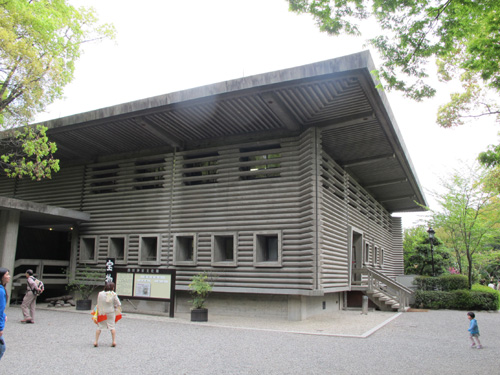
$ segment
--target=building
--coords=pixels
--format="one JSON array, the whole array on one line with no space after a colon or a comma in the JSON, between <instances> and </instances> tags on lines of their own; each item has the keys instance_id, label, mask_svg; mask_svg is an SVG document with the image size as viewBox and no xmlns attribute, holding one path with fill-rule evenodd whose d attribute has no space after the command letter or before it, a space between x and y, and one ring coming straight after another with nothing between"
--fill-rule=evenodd
<instances>
[{"instance_id":1,"label":"building","mask_svg":"<svg viewBox=\"0 0 500 375\"><path fill-rule=\"evenodd\" d=\"M101 270L108 256L114 257L119 266L173 268L177 271L177 311L187 310L187 285L194 274L205 271L217 274L214 292L210 299L210 310L239 314L264 314L299 319L352 305L356 293L368 293L375 304L403 310L405 289L393 280L403 273L402 227L400 218L392 217L392 213L419 210L426 202L389 105L370 72L375 69L369 53L365 52L299 67L219 83L114 106L45 122L49 136L58 146L57 156L61 161L61 171L51 180L37 182L2 178L0 184L3 252L0 259L19 274L21 267L42 258L66 262L72 274L85 265ZM162 312L164 303L141 300L134 309ZM375 293L374 287L385 290L389 297Z\"/></svg>"}]
</instances>

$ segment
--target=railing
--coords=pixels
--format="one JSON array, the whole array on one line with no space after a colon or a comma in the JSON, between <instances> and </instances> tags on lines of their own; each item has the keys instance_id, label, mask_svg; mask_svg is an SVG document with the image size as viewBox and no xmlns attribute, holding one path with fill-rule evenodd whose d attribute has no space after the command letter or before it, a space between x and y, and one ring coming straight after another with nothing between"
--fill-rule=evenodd
<instances>
[{"instance_id":1,"label":"railing","mask_svg":"<svg viewBox=\"0 0 500 375\"><path fill-rule=\"evenodd\" d=\"M367 275L367 287L369 292L379 291L387 295L395 300L399 305L399 310L402 311L406 310L409 306L410 302L410 298L413 293L413 291L383 274L370 267L365 268L363 273Z\"/></svg>"},{"instance_id":2,"label":"railing","mask_svg":"<svg viewBox=\"0 0 500 375\"><path fill-rule=\"evenodd\" d=\"M366 268L353 268L352 271L351 282L351 286L363 287L366 288L367 284L366 277L362 277L367 274L366 273Z\"/></svg>"},{"instance_id":3,"label":"railing","mask_svg":"<svg viewBox=\"0 0 500 375\"><path fill-rule=\"evenodd\" d=\"M18 286L26 283L25 272L28 269L32 269L37 278L41 279L45 285L56 284L68 284L69 265L70 261L60 260L32 259L19 259L15 261L14 274L12 284L14 286Z\"/></svg>"}]
</instances>

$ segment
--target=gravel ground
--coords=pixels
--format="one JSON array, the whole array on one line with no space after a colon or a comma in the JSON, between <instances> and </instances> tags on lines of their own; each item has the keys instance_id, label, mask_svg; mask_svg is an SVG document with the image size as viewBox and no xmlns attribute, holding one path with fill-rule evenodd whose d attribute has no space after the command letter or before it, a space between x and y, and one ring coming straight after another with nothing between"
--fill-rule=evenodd
<instances>
[{"instance_id":1,"label":"gravel ground","mask_svg":"<svg viewBox=\"0 0 500 375\"><path fill-rule=\"evenodd\" d=\"M176 314L176 318L128 314L117 325L117 348L110 348L111 338L108 332L102 333L98 349L92 346L95 327L88 312L38 309L36 325L21 324L21 310L17 307L7 308L9 318L5 331L7 351L0 363L0 374L19 374L23 372L34 374L120 374L132 372L138 374L386 374L498 374L498 352L500 348L500 314L482 312L476 313L484 349L470 349L467 331L468 323L466 312L446 310L422 312L392 313L372 312L365 316L355 310L332 315L327 319L313 319L303 322L289 322L251 318L234 318L209 315L209 323L190 323L187 315Z\"/></svg>"}]
</instances>

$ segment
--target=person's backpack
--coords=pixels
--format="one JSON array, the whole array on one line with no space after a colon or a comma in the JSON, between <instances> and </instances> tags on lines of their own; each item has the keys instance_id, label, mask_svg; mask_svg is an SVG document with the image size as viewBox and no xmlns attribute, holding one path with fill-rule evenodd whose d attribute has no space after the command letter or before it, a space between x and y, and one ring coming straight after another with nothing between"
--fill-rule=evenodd
<instances>
[{"instance_id":1,"label":"person's backpack","mask_svg":"<svg viewBox=\"0 0 500 375\"><path fill-rule=\"evenodd\" d=\"M35 284L40 291L35 290L37 289L32 290L33 294L37 296L44 292L44 285L42 281L38 279L37 279L33 276L31 276L33 281L35 282Z\"/></svg>"}]
</instances>

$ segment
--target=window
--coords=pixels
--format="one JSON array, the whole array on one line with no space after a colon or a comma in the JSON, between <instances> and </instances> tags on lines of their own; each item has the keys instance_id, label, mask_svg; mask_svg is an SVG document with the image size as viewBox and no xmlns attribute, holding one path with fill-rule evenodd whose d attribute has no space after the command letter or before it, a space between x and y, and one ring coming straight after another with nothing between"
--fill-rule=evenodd
<instances>
[{"instance_id":1,"label":"window","mask_svg":"<svg viewBox=\"0 0 500 375\"><path fill-rule=\"evenodd\" d=\"M217 183L217 164L219 156L219 152L211 152L213 153L208 153L184 156L184 162L183 167L185 171L183 174L183 180L184 184L189 186L194 185L208 184Z\"/></svg>"},{"instance_id":2,"label":"window","mask_svg":"<svg viewBox=\"0 0 500 375\"><path fill-rule=\"evenodd\" d=\"M382 247L380 250L380 258L379 263L381 267L383 266L384 262L384 250Z\"/></svg>"},{"instance_id":3,"label":"window","mask_svg":"<svg viewBox=\"0 0 500 375\"><path fill-rule=\"evenodd\" d=\"M242 155L240 158L240 166L239 171L244 172L240 177L241 180L251 180L265 178L280 177L280 172L275 170L281 167L280 161L281 155L280 151L281 147L278 143L274 145L268 145L257 147L239 149Z\"/></svg>"},{"instance_id":4,"label":"window","mask_svg":"<svg viewBox=\"0 0 500 375\"><path fill-rule=\"evenodd\" d=\"M162 158L157 160L139 161L135 162L136 170L135 169L136 175L134 179L135 184L133 189L140 190L162 188L165 168L165 162Z\"/></svg>"},{"instance_id":5,"label":"window","mask_svg":"<svg viewBox=\"0 0 500 375\"><path fill-rule=\"evenodd\" d=\"M90 177L89 175L90 191L94 194L100 194L116 192L116 187L117 183L119 166L117 165L108 165L104 166L95 167L91 168Z\"/></svg>"},{"instance_id":6,"label":"window","mask_svg":"<svg viewBox=\"0 0 500 375\"><path fill-rule=\"evenodd\" d=\"M237 266L236 243L236 234L219 234L212 236L212 262L214 266Z\"/></svg>"},{"instance_id":7,"label":"window","mask_svg":"<svg viewBox=\"0 0 500 375\"><path fill-rule=\"evenodd\" d=\"M373 265L374 265L378 264L379 260L379 249L376 245L374 249L374 254Z\"/></svg>"},{"instance_id":8,"label":"window","mask_svg":"<svg viewBox=\"0 0 500 375\"><path fill-rule=\"evenodd\" d=\"M85 263L91 263L96 262L96 237L94 236L87 236L85 237L81 237L80 240L80 262Z\"/></svg>"},{"instance_id":9,"label":"window","mask_svg":"<svg viewBox=\"0 0 500 375\"><path fill-rule=\"evenodd\" d=\"M126 238L123 236L114 236L109 238L108 251L108 256L115 259L116 264L126 264L126 254L125 250L126 246Z\"/></svg>"},{"instance_id":10,"label":"window","mask_svg":"<svg viewBox=\"0 0 500 375\"><path fill-rule=\"evenodd\" d=\"M281 267L282 263L282 245L281 232L262 232L254 234L254 265L257 267Z\"/></svg>"},{"instance_id":11,"label":"window","mask_svg":"<svg viewBox=\"0 0 500 375\"><path fill-rule=\"evenodd\" d=\"M194 234L185 234L181 235L176 235L174 238L174 265L196 265L197 261L197 236Z\"/></svg>"},{"instance_id":12,"label":"window","mask_svg":"<svg viewBox=\"0 0 500 375\"><path fill-rule=\"evenodd\" d=\"M364 259L364 263L367 264L369 263L370 249L370 244L367 242L365 242L365 248Z\"/></svg>"},{"instance_id":13,"label":"window","mask_svg":"<svg viewBox=\"0 0 500 375\"><path fill-rule=\"evenodd\" d=\"M154 235L152 236L140 236L139 259L140 264L159 264L159 236Z\"/></svg>"}]
</instances>

